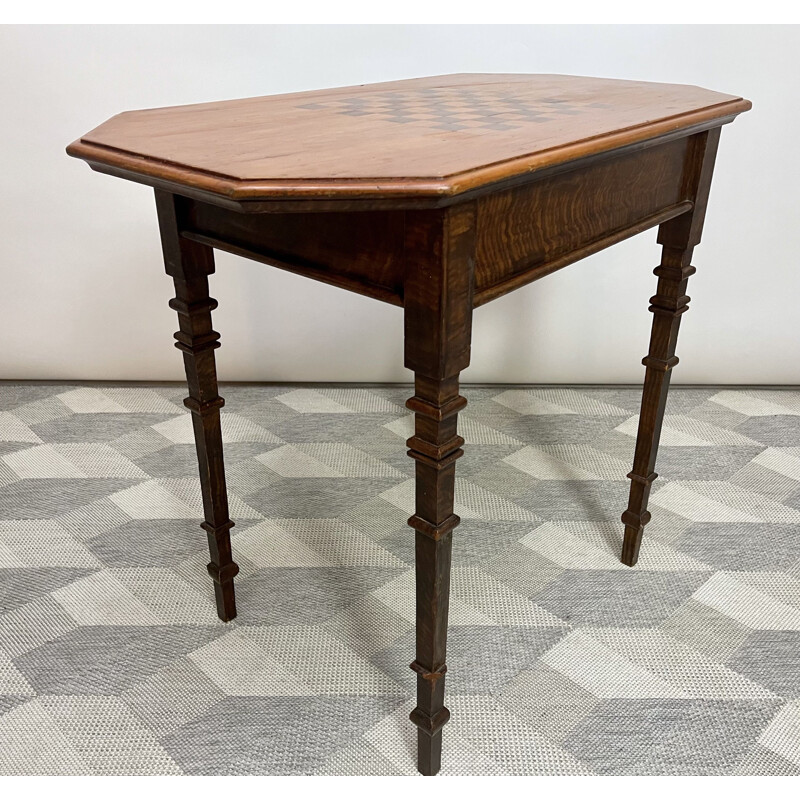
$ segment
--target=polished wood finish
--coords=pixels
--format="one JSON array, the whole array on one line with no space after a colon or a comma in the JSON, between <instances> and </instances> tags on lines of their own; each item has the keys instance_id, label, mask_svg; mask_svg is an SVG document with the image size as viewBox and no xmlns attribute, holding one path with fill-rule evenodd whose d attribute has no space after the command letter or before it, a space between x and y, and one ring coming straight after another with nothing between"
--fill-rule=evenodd
<instances>
[{"instance_id":1,"label":"polished wood finish","mask_svg":"<svg viewBox=\"0 0 800 800\"><path fill-rule=\"evenodd\" d=\"M454 514L455 462L463 453L456 417L467 401L459 394L459 376L469 363L473 308L655 225L663 248L657 292L650 302L654 316L628 506L622 560L635 565L649 513L647 509L681 315L686 310L692 251L700 240L720 127L751 106L747 100L691 87L554 76L460 75L130 113L117 116L67 148L95 169L155 186L165 263L175 282L180 328L177 341L184 354L203 490L204 510L220 617L234 617L233 578L237 571L231 552L214 355L219 336L212 331L208 281L215 247L405 308L405 364L415 375L415 394L406 404L415 414L415 433L407 442L416 472L416 510L409 523L416 533L416 645L417 705L410 717L418 729L418 767L424 775L440 769L443 727L450 716L444 702L449 585L453 532L460 519Z\"/></svg>"},{"instance_id":2,"label":"polished wood finish","mask_svg":"<svg viewBox=\"0 0 800 800\"><path fill-rule=\"evenodd\" d=\"M691 128L729 120L749 107L747 100L695 87L555 75L477 75L463 74L177 107L120 113L70 146L69 153L107 171L117 170L141 182L163 181L180 187L182 195L194 190L238 201L295 198L394 198L454 196L477 187Z\"/></svg>"},{"instance_id":3,"label":"polished wood finish","mask_svg":"<svg viewBox=\"0 0 800 800\"><path fill-rule=\"evenodd\" d=\"M573 253L582 251L604 237L638 228L641 223L662 212L673 209L680 214L680 203L686 199L682 191L681 178L688 139L680 139L646 149L598 161L579 171L560 172L515 188L481 197L478 203L478 235L476 259L476 293L483 303L550 272L554 263L561 263Z\"/></svg>"},{"instance_id":4,"label":"polished wood finish","mask_svg":"<svg viewBox=\"0 0 800 800\"><path fill-rule=\"evenodd\" d=\"M691 262L694 247L700 242L720 132L718 128L691 139L683 176L684 194L692 200L692 209L662 224L659 229L658 241L662 246L661 264L653 271L658 278L657 292L650 300L650 311L654 314L649 352L643 360L646 371L633 468L629 475L631 486L628 507L621 517L625 526L622 561L631 567L637 563L643 531L650 518L647 506L652 483L658 476L654 470L672 369L679 363L675 353L681 317L688 309L690 299L686 292L689 277L696 271Z\"/></svg>"},{"instance_id":5,"label":"polished wood finish","mask_svg":"<svg viewBox=\"0 0 800 800\"><path fill-rule=\"evenodd\" d=\"M691 209L693 203L682 176L689 138L598 159L582 170L550 172L521 186L480 197L476 203L475 305L481 305L612 244ZM181 233L192 240L397 305L403 305L405 270L403 233L408 212L393 210L351 212L243 214L203 202L192 203Z\"/></svg>"},{"instance_id":6,"label":"polished wood finish","mask_svg":"<svg viewBox=\"0 0 800 800\"><path fill-rule=\"evenodd\" d=\"M214 349L219 347L219 334L212 329L211 313L218 302L209 296L208 276L214 272L213 249L180 236L180 221L185 203L180 197L156 191L156 203L166 270L173 278L176 295L169 305L178 313L179 330L175 335L175 345L183 354L189 394L184 403L191 412L199 466L205 522L201 526L207 533L211 560L207 567L214 584L218 616L225 622L237 616L233 580L239 569L232 556L230 530L234 524L229 518L227 493L225 479L220 414L224 401L218 394Z\"/></svg>"},{"instance_id":7,"label":"polished wood finish","mask_svg":"<svg viewBox=\"0 0 800 800\"><path fill-rule=\"evenodd\" d=\"M306 214L296 213L242 214L205 203L194 203L183 234L199 242L303 275L396 305L402 305L404 273L403 253L405 217L402 211L364 211L357 214L338 212Z\"/></svg>"},{"instance_id":8,"label":"polished wood finish","mask_svg":"<svg viewBox=\"0 0 800 800\"><path fill-rule=\"evenodd\" d=\"M459 393L458 374L469 365L470 352L476 216L474 202L443 211L408 212L406 229L405 338L405 365L415 373L415 394L405 405L415 413L415 433L407 442L409 455L416 460L416 509L408 524L415 529L416 597L416 657L411 667L417 674L417 705L410 718L418 728L418 768L421 773L432 776L440 770L443 727L450 715L444 704L446 649L452 534L460 519L454 514L455 462L463 453L464 439L457 434L457 414L467 403Z\"/></svg>"}]
</instances>

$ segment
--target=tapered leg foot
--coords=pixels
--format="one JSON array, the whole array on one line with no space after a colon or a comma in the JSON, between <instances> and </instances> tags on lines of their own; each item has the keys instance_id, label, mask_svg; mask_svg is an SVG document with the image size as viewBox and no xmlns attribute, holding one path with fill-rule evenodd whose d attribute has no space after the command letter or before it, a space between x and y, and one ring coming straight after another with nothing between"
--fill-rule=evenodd
<instances>
[{"instance_id":1,"label":"tapered leg foot","mask_svg":"<svg viewBox=\"0 0 800 800\"><path fill-rule=\"evenodd\" d=\"M440 731L432 735L428 734L418 729L418 758L417 767L419 772L425 776L432 776L438 774L441 768L442 732Z\"/></svg>"},{"instance_id":2,"label":"tapered leg foot","mask_svg":"<svg viewBox=\"0 0 800 800\"><path fill-rule=\"evenodd\" d=\"M640 478L634 471L627 476L632 482L628 508L622 515L622 521L625 527L621 562L631 567L635 566L638 560L644 529L651 518L650 512L646 510L651 485L657 477L656 473L650 473L644 478ZM643 433L642 447L650 444L652 449L648 458L655 460L656 449L653 438L647 440L647 435Z\"/></svg>"},{"instance_id":3,"label":"tapered leg foot","mask_svg":"<svg viewBox=\"0 0 800 800\"><path fill-rule=\"evenodd\" d=\"M417 376L416 394L406 405L416 412L415 435L408 440L409 455L416 460L416 513L408 521L415 531L416 599L416 659L410 666L417 675L417 706L409 717L418 728L418 768L423 775L433 775L439 771L441 763L442 729L449 719L451 712L444 706L446 646L452 542L452 532L461 520L453 513L455 462L462 454L463 439L456 434L456 416L467 401L458 394L458 378L438 380Z\"/></svg>"},{"instance_id":4,"label":"tapered leg foot","mask_svg":"<svg viewBox=\"0 0 800 800\"><path fill-rule=\"evenodd\" d=\"M417 706L409 717L418 729L418 770L425 775L436 775L441 765L442 729L451 715L444 704L447 632L453 531L461 520L454 513L455 469L464 441L457 433L457 415L467 402L459 393L459 374L469 363L474 275L476 209L474 203L465 203L449 209L407 212L404 237L405 276L404 291L405 340L405 366L415 373L415 395L405 403L414 413L414 434L408 441L409 454L415 461L416 490L414 515L407 521L415 531L416 609L416 655L411 667L417 677Z\"/></svg>"},{"instance_id":5,"label":"tapered leg foot","mask_svg":"<svg viewBox=\"0 0 800 800\"><path fill-rule=\"evenodd\" d=\"M638 561L644 528L652 517L647 509L651 486L657 475L653 470L656 461L672 369L678 362L675 351L681 315L688 309L689 298L685 293L689 276L696 270L689 263L693 248L672 248L665 245L661 265L654 271L659 278L658 293L652 297L650 309L654 316L649 354L643 360L646 370L633 469L627 476L631 481L628 507L621 517L625 530L621 561L628 566L634 566Z\"/></svg>"},{"instance_id":6,"label":"tapered leg foot","mask_svg":"<svg viewBox=\"0 0 800 800\"><path fill-rule=\"evenodd\" d=\"M644 529L644 525L635 526L625 525L621 562L632 567L636 565L638 561L640 548ZM646 512L648 521L650 514Z\"/></svg>"},{"instance_id":7,"label":"tapered leg foot","mask_svg":"<svg viewBox=\"0 0 800 800\"><path fill-rule=\"evenodd\" d=\"M216 301L208 297L208 284L206 275L189 281L175 279L176 297L170 304L178 313L181 330L175 334L176 346L184 353L184 361L190 395L183 403L191 410L199 468L205 521L201 525L207 534L210 556L208 571L213 581L218 617L227 622L236 617L236 607L233 580L239 569L232 556L230 531L234 524L229 518L227 492L225 478L220 413L225 401L218 395L214 354L214 349L219 346L218 335L211 327L211 310L216 307Z\"/></svg>"},{"instance_id":8,"label":"tapered leg foot","mask_svg":"<svg viewBox=\"0 0 800 800\"><path fill-rule=\"evenodd\" d=\"M700 242L719 137L719 128L695 135L689 142L684 170L684 191L693 204L691 210L662 224L659 229L658 241L662 246L661 264L653 271L658 278L657 292L651 299L650 311L654 314L648 355L642 361L646 369L633 468L628 477L631 481L628 506L622 517L625 528L621 562L633 567L638 561L644 528L651 518L647 509L651 487L657 476L654 470L660 439L672 369L679 363L675 353L681 318L688 309L690 299L686 294L689 278L696 271L691 262L694 247Z\"/></svg>"},{"instance_id":9,"label":"tapered leg foot","mask_svg":"<svg viewBox=\"0 0 800 800\"><path fill-rule=\"evenodd\" d=\"M213 581L218 617L227 622L237 616L233 580L239 570L232 556L230 530L234 524L229 518L227 492L225 480L220 415L224 400L219 396L214 351L219 345L219 334L212 329L211 313L218 304L209 296L208 277L214 270L213 249L180 237L180 217L183 200L168 193L155 191L166 270L173 277L176 295L169 305L178 313L179 331L175 334L176 346L183 354L189 396L183 401L191 413L200 474L204 519L202 526L207 533L210 556L208 571Z\"/></svg>"},{"instance_id":10,"label":"tapered leg foot","mask_svg":"<svg viewBox=\"0 0 800 800\"><path fill-rule=\"evenodd\" d=\"M229 622L237 616L236 602L233 581L231 580L224 584L214 583L215 599L218 617L224 622Z\"/></svg>"},{"instance_id":11,"label":"tapered leg foot","mask_svg":"<svg viewBox=\"0 0 800 800\"><path fill-rule=\"evenodd\" d=\"M233 560L231 550L230 529L235 524L230 521L218 529L214 529L207 523L201 524L208 535L209 545L212 561L206 566L213 581L217 612L221 620L227 622L235 618L237 613L233 578L239 573L239 567Z\"/></svg>"}]
</instances>

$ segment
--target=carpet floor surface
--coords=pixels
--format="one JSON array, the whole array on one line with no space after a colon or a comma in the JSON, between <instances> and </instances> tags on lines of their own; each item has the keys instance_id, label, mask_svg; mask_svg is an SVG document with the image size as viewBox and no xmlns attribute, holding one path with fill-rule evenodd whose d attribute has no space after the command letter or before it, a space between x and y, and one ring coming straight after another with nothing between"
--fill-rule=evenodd
<instances>
[{"instance_id":1,"label":"carpet floor surface","mask_svg":"<svg viewBox=\"0 0 800 800\"><path fill-rule=\"evenodd\" d=\"M51 384L0 383L0 774L414 775L416 731L407 719L413 703L413 532L405 525L413 504L413 466L403 444L412 431L407 386L305 385L227 385L222 419L236 559L239 617L227 626L215 616L190 419L180 384ZM443 774L800 775L800 390L672 388L641 559L633 570L618 561L640 399L639 388L464 386L469 404L459 419L467 453L457 466L456 511L464 520L454 535L447 688L452 719L444 731Z\"/></svg>"}]
</instances>

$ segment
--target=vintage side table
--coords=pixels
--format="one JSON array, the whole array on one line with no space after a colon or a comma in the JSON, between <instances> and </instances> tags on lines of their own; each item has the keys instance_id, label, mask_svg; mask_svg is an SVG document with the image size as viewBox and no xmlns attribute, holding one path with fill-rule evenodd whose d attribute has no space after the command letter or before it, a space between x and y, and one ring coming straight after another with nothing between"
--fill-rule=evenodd
<instances>
[{"instance_id":1,"label":"vintage side table","mask_svg":"<svg viewBox=\"0 0 800 800\"><path fill-rule=\"evenodd\" d=\"M408 522L416 533L416 659L418 705L410 717L418 728L418 768L427 775L440 769L442 730L450 715L443 702L452 532L460 520L453 512L455 462L463 453L455 419L467 400L459 394L459 373L469 364L472 309L657 224L662 253L650 309L654 314L628 504L624 515L623 563L636 564L644 526L663 416L681 316L687 309L692 250L699 243L721 127L751 107L747 100L695 87L551 75L483 75L444 76L329 90L128 112L115 116L68 147L67 153L87 161L93 169L154 187L166 269L174 281L176 296L170 303L180 318L176 346L183 352L201 476L204 510L219 617L227 621L236 615L233 580L239 569L232 557L223 458L214 352L220 336L212 329L208 277L214 270L215 247L405 308L405 365L415 373L415 394L406 404L415 414L415 435L408 440L409 455L416 460L416 512Z\"/></svg>"}]
</instances>

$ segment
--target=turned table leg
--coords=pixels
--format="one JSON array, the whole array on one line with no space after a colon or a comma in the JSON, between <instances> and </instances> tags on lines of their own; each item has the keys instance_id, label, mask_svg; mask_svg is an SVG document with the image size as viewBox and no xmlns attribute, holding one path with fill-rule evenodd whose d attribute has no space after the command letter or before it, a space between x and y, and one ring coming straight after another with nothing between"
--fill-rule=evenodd
<instances>
[{"instance_id":1,"label":"turned table leg","mask_svg":"<svg viewBox=\"0 0 800 800\"><path fill-rule=\"evenodd\" d=\"M406 404L415 414L415 435L408 440L409 455L416 460L416 512L408 522L415 530L416 592L416 659L410 666L417 674L418 704L410 718L418 727L418 768L425 775L437 774L440 767L442 728L451 716L444 704L445 665L452 539L452 531L461 521L454 513L455 462L463 453L461 446L465 441L456 434L457 412L466 405L466 399L460 396L457 377L441 380L418 375L415 381L415 395Z\"/></svg>"},{"instance_id":2,"label":"turned table leg","mask_svg":"<svg viewBox=\"0 0 800 800\"><path fill-rule=\"evenodd\" d=\"M169 305L178 313L179 330L175 335L176 345L183 353L189 396L184 403L191 412L200 473L204 515L203 529L207 532L211 560L207 568L213 581L218 615L225 622L237 616L233 580L239 569L232 557L230 531L234 524L229 518L219 411L225 402L218 394L214 351L219 345L219 334L212 329L211 311L217 306L217 301L209 297L208 277L214 270L213 249L182 238L179 233L180 197L156 190L156 199L166 270L173 277L176 295Z\"/></svg>"},{"instance_id":3,"label":"turned table leg","mask_svg":"<svg viewBox=\"0 0 800 800\"><path fill-rule=\"evenodd\" d=\"M675 352L681 317L688 308L690 299L686 294L688 279L696 270L691 264L693 249L700 241L719 136L719 129L695 135L689 143L684 179L684 190L693 203L691 210L662 224L659 228L658 241L662 246L661 264L653 271L658 278L657 292L651 299L650 311L654 313L649 352L643 360L646 370L633 467L627 477L632 479L628 506L622 517L625 529L621 561L631 567L637 563L644 528L651 516L647 508L652 483L658 476L654 471L670 381L671 371L678 362Z\"/></svg>"},{"instance_id":4,"label":"turned table leg","mask_svg":"<svg viewBox=\"0 0 800 800\"><path fill-rule=\"evenodd\" d=\"M418 728L418 770L425 775L435 775L441 767L442 729L451 715L444 704L445 671L452 534L460 519L454 514L455 462L463 453L463 440L456 432L457 414L467 403L459 394L458 375L469 364L474 260L474 205L467 204L442 211L407 213L405 238L406 278L404 290L405 326L405 365L415 372L415 394L405 405L415 413L415 434L408 441L409 455L416 460L416 505L408 524L415 529L416 591L416 657L410 668L417 674L417 706L409 717Z\"/></svg>"}]
</instances>

